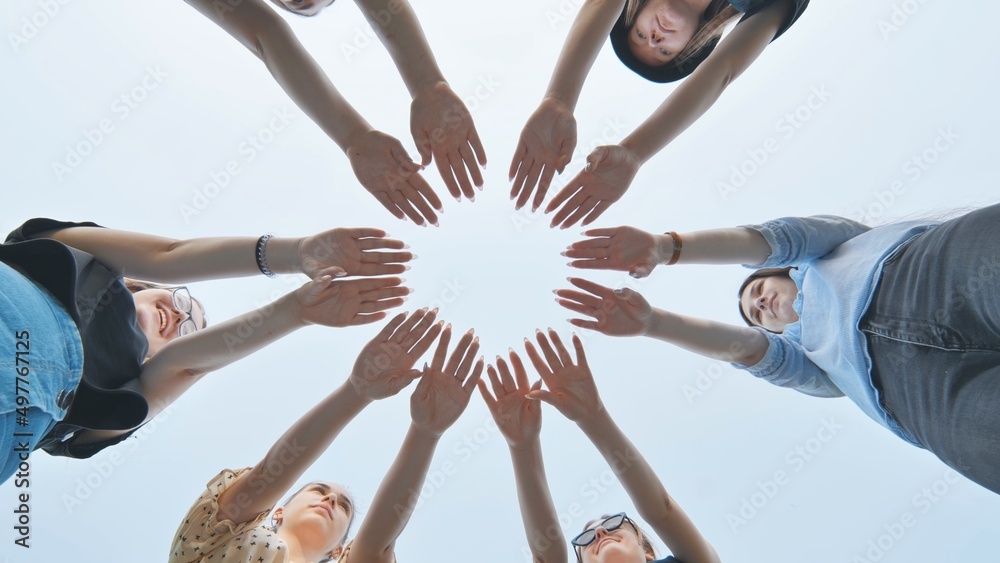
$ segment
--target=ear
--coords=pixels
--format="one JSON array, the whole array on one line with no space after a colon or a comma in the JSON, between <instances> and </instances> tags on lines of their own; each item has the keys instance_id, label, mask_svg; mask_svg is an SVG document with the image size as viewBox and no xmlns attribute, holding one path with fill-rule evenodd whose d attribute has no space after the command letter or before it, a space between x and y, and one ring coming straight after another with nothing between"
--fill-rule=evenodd
<instances>
[{"instance_id":1,"label":"ear","mask_svg":"<svg viewBox=\"0 0 1000 563\"><path fill-rule=\"evenodd\" d=\"M340 557L343 552L343 546L340 546L330 552L329 557L331 559L335 561Z\"/></svg>"},{"instance_id":2,"label":"ear","mask_svg":"<svg viewBox=\"0 0 1000 563\"><path fill-rule=\"evenodd\" d=\"M272 518L273 520L276 524L281 522L283 517L283 509L284 508L280 507L275 510Z\"/></svg>"}]
</instances>

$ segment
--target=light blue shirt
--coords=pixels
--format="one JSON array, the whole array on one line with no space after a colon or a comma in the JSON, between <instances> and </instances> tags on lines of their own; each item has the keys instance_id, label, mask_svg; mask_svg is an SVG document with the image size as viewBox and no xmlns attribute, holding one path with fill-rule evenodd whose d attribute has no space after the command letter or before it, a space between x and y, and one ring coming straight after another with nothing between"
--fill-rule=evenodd
<instances>
[{"instance_id":1,"label":"light blue shirt","mask_svg":"<svg viewBox=\"0 0 1000 563\"><path fill-rule=\"evenodd\" d=\"M874 228L835 215L802 218L783 218L756 225L744 226L760 233L770 245L772 252L765 264L750 267L797 267L789 272L799 291L792 307L799 316L799 321L788 325L780 335L757 328L770 342L764 357L754 366L734 365L776 385L792 388L809 395L821 397L847 396L870 417L906 441L918 445L896 422L882 406L879 394L871 380L871 360L868 354L866 337L859 327L861 319L869 307L884 264L902 245L920 234L936 227L936 223L921 221L900 222Z\"/></svg>"}]
</instances>

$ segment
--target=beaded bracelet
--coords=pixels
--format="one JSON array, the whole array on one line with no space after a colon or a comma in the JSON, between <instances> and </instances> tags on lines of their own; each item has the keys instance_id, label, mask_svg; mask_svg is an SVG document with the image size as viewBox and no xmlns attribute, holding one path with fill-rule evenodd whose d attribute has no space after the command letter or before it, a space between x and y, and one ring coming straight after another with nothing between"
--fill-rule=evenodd
<instances>
[{"instance_id":1,"label":"beaded bracelet","mask_svg":"<svg viewBox=\"0 0 1000 563\"><path fill-rule=\"evenodd\" d=\"M257 265L261 273L270 278L275 278L276 275L267 265L265 257L265 251L267 242L275 235L271 233L267 233L259 238L256 245L255 255Z\"/></svg>"},{"instance_id":2,"label":"beaded bracelet","mask_svg":"<svg viewBox=\"0 0 1000 563\"><path fill-rule=\"evenodd\" d=\"M671 231L664 234L670 235L673 240L673 250L672 255L670 259L666 265L671 266L677 263L680 257L682 248L682 241L680 236L675 232Z\"/></svg>"}]
</instances>

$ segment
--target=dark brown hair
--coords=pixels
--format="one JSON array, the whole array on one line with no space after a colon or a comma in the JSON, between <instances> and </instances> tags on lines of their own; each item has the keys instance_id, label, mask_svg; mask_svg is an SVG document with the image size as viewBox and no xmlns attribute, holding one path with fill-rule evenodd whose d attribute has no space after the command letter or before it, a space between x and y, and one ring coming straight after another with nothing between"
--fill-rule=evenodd
<instances>
[{"instance_id":1,"label":"dark brown hair","mask_svg":"<svg viewBox=\"0 0 1000 563\"><path fill-rule=\"evenodd\" d=\"M681 52L672 60L666 64L681 66L693 55L698 52L708 44L722 35L727 25L739 18L743 14L732 6L728 0L712 0L701 17L699 29ZM625 24L627 28L631 29L640 10L647 0L627 0L625 11Z\"/></svg>"},{"instance_id":2,"label":"dark brown hair","mask_svg":"<svg viewBox=\"0 0 1000 563\"><path fill-rule=\"evenodd\" d=\"M172 291L181 286L167 286L151 282L124 277L123 282L126 288L130 293L134 294L140 291L154 289L158 289ZM203 322L199 329L203 329L207 327L208 323L204 305L192 296L192 300L201 309Z\"/></svg>"},{"instance_id":3,"label":"dark brown hair","mask_svg":"<svg viewBox=\"0 0 1000 563\"><path fill-rule=\"evenodd\" d=\"M737 303L739 312L741 317L748 326L753 327L760 327L751 321L743 310L741 300L743 294L746 288L754 281L763 278L784 276L790 279L790 272L794 267L785 267L783 268L763 268L756 270L748 276L742 283L737 293L738 302ZM768 329L764 329L770 332L775 332Z\"/></svg>"}]
</instances>

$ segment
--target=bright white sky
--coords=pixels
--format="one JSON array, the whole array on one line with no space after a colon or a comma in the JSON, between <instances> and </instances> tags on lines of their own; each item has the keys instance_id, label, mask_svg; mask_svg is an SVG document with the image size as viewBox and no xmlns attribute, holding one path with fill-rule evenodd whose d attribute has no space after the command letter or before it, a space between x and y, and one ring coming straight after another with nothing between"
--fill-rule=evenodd
<instances>
[{"instance_id":1,"label":"bright white sky","mask_svg":"<svg viewBox=\"0 0 1000 563\"><path fill-rule=\"evenodd\" d=\"M580 0L513 0L489 3L413 2L441 67L472 111L489 158L485 190L474 204L446 201L441 229L422 229L393 219L359 186L340 150L292 104L255 57L183 2L66 2L47 20L37 0L1 6L4 36L23 33L24 17L46 22L24 44L0 46L5 75L2 181L7 197L0 232L36 216L95 221L110 227L180 238L222 235L306 235L337 226L378 226L407 241L420 256L408 276L412 307L436 304L459 331L476 327L488 359L540 327L571 331L550 292L572 273L558 254L579 232L552 232L546 218L512 211L505 174L521 128L539 101ZM655 231L725 227L782 216L833 213L880 223L903 217L932 215L995 201L998 70L994 24L1000 11L995 3L816 1L791 31L775 43L699 122L642 169L628 194L599 220L598 227L628 224ZM954 480L934 456L907 445L864 416L848 399L820 400L762 383L741 372L655 341L586 335L586 344L605 403L683 507L728 562L995 561L1000 498L963 479ZM287 426L345 378L360 348L379 328L309 328L206 378L137 439L85 461L32 456L31 550L14 547L14 486L0 485L0 554L8 562L128 563L163 560L180 517L220 468L253 465ZM477 397L440 442L422 504L398 543L399 561L525 561L524 540L507 449ZM315 20L289 18L295 30L341 91L374 126L401 139L415 155L408 125L409 97L391 61L351 2L340 1ZM546 407L542 439L554 500L569 536L595 514L635 510L602 459L576 427ZM304 478L344 482L366 509L408 426L408 391L365 410ZM594 67L577 108L580 148L563 181L578 171L591 145L618 142L672 90L634 77L604 48ZM745 271L736 266L660 269L639 288L655 306L738 323L734 291ZM215 321L239 314L296 287L301 280L260 277L192 285ZM52 166L104 119L114 128L73 171L57 176ZM232 159L241 171L195 215L181 212ZM291 123L251 160L240 144L267 128L274 112L288 112ZM720 196L719 185L764 146L777 147L735 192ZM743 503L756 500L759 508L735 524ZM623 275L606 273L590 279L622 285ZM119 100L136 89L141 99L130 109ZM894 538L887 531L903 520L913 525ZM912 159L925 153L935 161L921 169ZM427 173L431 185L446 195L440 176ZM767 485L780 470L788 477L779 487ZM887 29L897 5L896 29Z\"/></svg>"}]
</instances>

